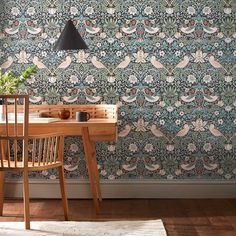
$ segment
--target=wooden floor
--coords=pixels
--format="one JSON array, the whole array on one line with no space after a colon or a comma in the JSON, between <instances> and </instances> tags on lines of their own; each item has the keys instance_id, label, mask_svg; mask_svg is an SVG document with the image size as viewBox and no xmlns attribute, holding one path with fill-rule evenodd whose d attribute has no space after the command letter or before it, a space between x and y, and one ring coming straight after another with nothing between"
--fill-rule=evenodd
<instances>
[{"instance_id":1,"label":"wooden floor","mask_svg":"<svg viewBox=\"0 0 236 236\"><path fill-rule=\"evenodd\" d=\"M172 200L168 199L145 199L137 200L130 199L126 200L103 200L101 212L98 216L95 213L92 200L69 200L70 220L80 221L127 220L141 220L162 219L169 236L236 236L236 199L199 199L195 200L185 199ZM31 200L31 220L63 220L63 212L60 200ZM6 200L4 206L4 216L0 217L0 221L23 221L23 209L22 200Z\"/></svg>"}]
</instances>

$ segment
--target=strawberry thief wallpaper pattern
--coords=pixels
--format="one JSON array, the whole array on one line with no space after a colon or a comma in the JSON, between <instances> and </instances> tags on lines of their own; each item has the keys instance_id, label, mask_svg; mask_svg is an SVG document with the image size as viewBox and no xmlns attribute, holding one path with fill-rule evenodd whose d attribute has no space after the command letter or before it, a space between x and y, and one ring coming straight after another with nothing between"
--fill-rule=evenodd
<instances>
[{"instance_id":1,"label":"strawberry thief wallpaper pattern","mask_svg":"<svg viewBox=\"0 0 236 236\"><path fill-rule=\"evenodd\" d=\"M22 92L29 92L31 104L67 104L106 103L119 105L119 138L117 143L100 143L96 146L100 173L103 179L171 179L236 180L236 44L236 0L182 0L140 1L92 0L71 1L57 0L1 0L0 13L0 65L5 70L20 71L33 63L38 66L38 73L21 87ZM82 145L76 137L66 137L65 164L67 178L87 178L87 174ZM71 18L88 46L89 50L58 52L53 51L53 47L66 22ZM56 179L56 173L44 171L31 177ZM12 174L11 178L18 177Z\"/></svg>"}]
</instances>

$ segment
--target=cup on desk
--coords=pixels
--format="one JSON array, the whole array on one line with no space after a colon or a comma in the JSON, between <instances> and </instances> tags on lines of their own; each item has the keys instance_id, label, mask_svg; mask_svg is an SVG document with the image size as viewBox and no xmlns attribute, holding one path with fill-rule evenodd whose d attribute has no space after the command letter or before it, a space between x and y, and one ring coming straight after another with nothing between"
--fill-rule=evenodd
<instances>
[{"instance_id":1,"label":"cup on desk","mask_svg":"<svg viewBox=\"0 0 236 236\"><path fill-rule=\"evenodd\" d=\"M83 122L88 121L90 118L90 114L87 112L79 111L81 112L76 112L76 121Z\"/></svg>"}]
</instances>

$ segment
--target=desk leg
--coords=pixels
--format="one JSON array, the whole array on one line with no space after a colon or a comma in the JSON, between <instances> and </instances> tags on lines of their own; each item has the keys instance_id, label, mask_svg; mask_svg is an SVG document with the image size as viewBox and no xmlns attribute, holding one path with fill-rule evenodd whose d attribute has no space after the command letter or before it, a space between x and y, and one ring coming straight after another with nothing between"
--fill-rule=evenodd
<instances>
[{"instance_id":1,"label":"desk leg","mask_svg":"<svg viewBox=\"0 0 236 236\"><path fill-rule=\"evenodd\" d=\"M99 213L99 204L98 197L99 199L98 189L96 185L98 184L96 180L98 174L95 173L98 172L97 167L95 171L93 157L95 154L93 150L93 146L91 141L89 135L88 127L83 127L82 130L82 136L85 154L86 161L89 175L90 184L91 190L93 197L94 204L96 212Z\"/></svg>"},{"instance_id":2,"label":"desk leg","mask_svg":"<svg viewBox=\"0 0 236 236\"><path fill-rule=\"evenodd\" d=\"M4 171L0 171L0 216L2 216L3 212L4 195L4 187L5 177L5 173ZM3 140L1 140L0 143L0 155L4 161L6 158L6 147L7 143Z\"/></svg>"},{"instance_id":3,"label":"desk leg","mask_svg":"<svg viewBox=\"0 0 236 236\"><path fill-rule=\"evenodd\" d=\"M2 216L3 212L4 194L4 185L5 175L4 171L0 171L0 216Z\"/></svg>"},{"instance_id":4,"label":"desk leg","mask_svg":"<svg viewBox=\"0 0 236 236\"><path fill-rule=\"evenodd\" d=\"M97 167L96 151L95 147L95 143L93 142L91 142L92 148L93 158L92 156L93 171L95 175L95 179L96 183L95 183L98 196L100 203L102 200L100 185L100 178L99 173Z\"/></svg>"}]
</instances>

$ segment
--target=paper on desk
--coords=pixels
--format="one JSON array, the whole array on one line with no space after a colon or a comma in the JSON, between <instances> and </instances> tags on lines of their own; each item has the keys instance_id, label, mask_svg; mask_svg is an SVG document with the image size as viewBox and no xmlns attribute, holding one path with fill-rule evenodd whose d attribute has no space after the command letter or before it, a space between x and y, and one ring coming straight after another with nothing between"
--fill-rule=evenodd
<instances>
[{"instance_id":1,"label":"paper on desk","mask_svg":"<svg viewBox=\"0 0 236 236\"><path fill-rule=\"evenodd\" d=\"M29 123L48 123L61 121L61 119L59 118L49 118L35 117L30 117L29 119Z\"/></svg>"}]
</instances>

